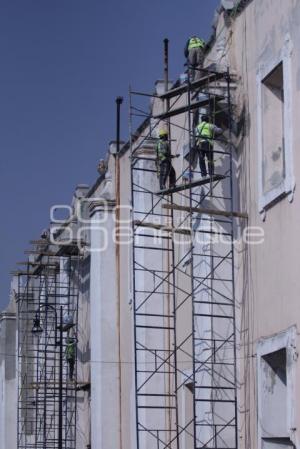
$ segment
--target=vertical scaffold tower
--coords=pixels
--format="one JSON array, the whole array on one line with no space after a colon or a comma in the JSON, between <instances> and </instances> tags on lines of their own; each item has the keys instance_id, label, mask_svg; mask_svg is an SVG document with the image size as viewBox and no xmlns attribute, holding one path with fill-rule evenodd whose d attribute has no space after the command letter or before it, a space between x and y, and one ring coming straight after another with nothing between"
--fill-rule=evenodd
<instances>
[{"instance_id":1,"label":"vertical scaffold tower","mask_svg":"<svg viewBox=\"0 0 300 449\"><path fill-rule=\"evenodd\" d=\"M42 240L33 242L37 249L27 252L31 254L28 261L23 263L26 268L13 273L18 279L17 303L18 323L18 371L19 375L18 392L18 449L76 449L76 416L77 410L76 359L77 325L78 299L80 276L80 258L77 247L72 245L58 247L55 251L46 248L45 242ZM67 360L66 348L69 344L73 345L75 358L73 376L70 375L70 365Z\"/></svg>"},{"instance_id":2,"label":"vertical scaffold tower","mask_svg":"<svg viewBox=\"0 0 300 449\"><path fill-rule=\"evenodd\" d=\"M233 84L229 73L204 70L191 82L189 67L187 82L160 91L158 84L155 95L130 90L130 129L133 245L133 275L136 399L137 448L142 449L203 449L237 449L237 399L234 252L234 229L236 220L247 218L245 213L234 212L233 193L233 160L231 91ZM211 122L224 129L222 136L214 138L214 175L202 178L197 168L197 143L194 130L202 113L209 115ZM176 187L159 191L155 148L159 131L161 127L168 127L173 157L179 149L181 157L173 160L177 175ZM151 114L141 105L144 98L151 98ZM142 125L137 126L135 121L144 118Z\"/></svg>"}]
</instances>

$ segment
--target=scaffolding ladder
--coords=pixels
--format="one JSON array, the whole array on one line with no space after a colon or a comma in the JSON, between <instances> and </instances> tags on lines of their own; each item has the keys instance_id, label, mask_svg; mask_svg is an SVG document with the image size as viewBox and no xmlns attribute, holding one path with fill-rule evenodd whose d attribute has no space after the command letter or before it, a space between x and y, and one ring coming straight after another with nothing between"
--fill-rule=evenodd
<instances>
[{"instance_id":1,"label":"scaffolding ladder","mask_svg":"<svg viewBox=\"0 0 300 449\"><path fill-rule=\"evenodd\" d=\"M62 449L76 449L76 421L77 405L76 360L75 356L74 377L71 381L69 369L65 354L68 339L77 340L77 323L80 261L80 256L75 254L73 247L71 253L63 246L56 252L41 249L40 243L35 249L29 252L33 255L25 262L25 269L14 273L18 280L17 302L18 324L18 435L18 449L56 449L62 442Z\"/></svg>"},{"instance_id":2,"label":"scaffolding ladder","mask_svg":"<svg viewBox=\"0 0 300 449\"><path fill-rule=\"evenodd\" d=\"M207 448L214 449L237 449L237 393L234 254L235 220L248 218L245 213L234 211L233 184L233 155L231 85L230 73L204 70L201 78L192 83L188 72L188 82L161 93L149 94L130 90L130 136L133 246L133 300L135 355L136 406L137 447L151 449ZM182 172L177 178L176 188L159 191L155 161L155 146L160 125L172 131L169 140L173 147L180 142L187 153L186 162L182 161ZM202 179L194 164L195 148L195 128L201 111L209 115L214 122L226 129L223 135L214 141L215 175ZM148 114L141 106L141 98L152 98L152 115ZM144 117L144 123L135 127L135 120Z\"/></svg>"}]
</instances>

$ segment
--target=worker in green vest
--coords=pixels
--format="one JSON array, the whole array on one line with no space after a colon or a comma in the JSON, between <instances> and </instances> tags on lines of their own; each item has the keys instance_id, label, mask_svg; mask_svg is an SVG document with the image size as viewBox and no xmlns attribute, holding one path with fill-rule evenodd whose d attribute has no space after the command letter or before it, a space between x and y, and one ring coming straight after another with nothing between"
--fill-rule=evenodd
<instances>
[{"instance_id":1,"label":"worker in green vest","mask_svg":"<svg viewBox=\"0 0 300 449\"><path fill-rule=\"evenodd\" d=\"M206 163L205 158L207 159L208 165L208 173L211 178L214 174L214 165L213 142L214 138L222 134L223 130L219 128L210 122L208 115L201 115L201 122L197 125L196 130L196 151L198 152L200 172L202 177L206 177L207 175Z\"/></svg>"},{"instance_id":2,"label":"worker in green vest","mask_svg":"<svg viewBox=\"0 0 300 449\"><path fill-rule=\"evenodd\" d=\"M160 186L160 190L166 189L166 182L169 177L169 187L171 188L175 187L176 179L176 174L171 162L172 157L171 152L170 145L168 141L168 131L163 129L159 131L159 139L156 146L156 163Z\"/></svg>"},{"instance_id":3,"label":"worker in green vest","mask_svg":"<svg viewBox=\"0 0 300 449\"><path fill-rule=\"evenodd\" d=\"M188 65L190 68L190 81L192 82L197 80L202 77L202 71L204 59L204 50L206 45L204 40L196 36L191 36L193 37L189 38L186 44L184 52L187 59Z\"/></svg>"},{"instance_id":4,"label":"worker in green vest","mask_svg":"<svg viewBox=\"0 0 300 449\"><path fill-rule=\"evenodd\" d=\"M69 380L73 380L74 371L76 356L76 339L74 338L68 337L66 340L65 357L67 362L69 366Z\"/></svg>"}]
</instances>

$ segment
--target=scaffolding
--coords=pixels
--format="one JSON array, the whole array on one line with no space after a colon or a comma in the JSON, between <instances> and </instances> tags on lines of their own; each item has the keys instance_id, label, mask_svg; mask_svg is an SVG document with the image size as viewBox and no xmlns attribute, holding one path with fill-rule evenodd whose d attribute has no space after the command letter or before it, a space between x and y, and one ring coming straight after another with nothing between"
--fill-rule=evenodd
<instances>
[{"instance_id":1,"label":"scaffolding","mask_svg":"<svg viewBox=\"0 0 300 449\"><path fill-rule=\"evenodd\" d=\"M77 323L80 263L80 257L75 245L66 246L62 245L57 251L50 250L43 240L35 242L36 248L30 251L29 259L24 263L25 268L14 273L18 280L17 304L18 326L18 449L76 449L76 423L77 401L76 363ZM69 344L73 345L75 357L71 363L67 358L66 349Z\"/></svg>"},{"instance_id":2,"label":"scaffolding","mask_svg":"<svg viewBox=\"0 0 300 449\"><path fill-rule=\"evenodd\" d=\"M137 447L151 449L178 449L182 446L186 448L237 449L237 390L234 258L234 234L237 220L248 218L245 213L234 211L233 187L233 107L231 102L232 78L229 71L202 70L201 77L192 83L189 67L186 83L169 88L167 79L162 91L151 94L130 90L130 131L133 245L133 278ZM225 130L222 136L214 139L215 174L203 179L195 165L195 128L199 121L199 113L204 113ZM185 157L181 159L181 174L177 176L176 187L159 191L157 175L155 146L160 126L169 129L169 141L173 150L180 145ZM152 101L150 115L142 104L145 98ZM142 117L145 121L138 128L135 122ZM180 163L175 161L177 172Z\"/></svg>"}]
</instances>

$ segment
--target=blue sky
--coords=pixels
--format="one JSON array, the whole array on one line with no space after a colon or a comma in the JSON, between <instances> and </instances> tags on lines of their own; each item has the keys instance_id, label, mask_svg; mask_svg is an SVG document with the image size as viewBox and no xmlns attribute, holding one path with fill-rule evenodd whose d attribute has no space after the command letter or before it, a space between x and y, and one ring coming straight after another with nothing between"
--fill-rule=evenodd
<instances>
[{"instance_id":1,"label":"blue sky","mask_svg":"<svg viewBox=\"0 0 300 449\"><path fill-rule=\"evenodd\" d=\"M96 168L99 160L105 153L109 142L115 135L115 97L121 95L127 97L129 83L137 90L152 91L155 80L163 76L162 57L163 40L166 36L170 41L170 78L177 79L183 68L183 49L186 39L192 34L197 34L207 39L211 33L211 25L215 9L219 4L219 0L108 0L2 0L0 6L0 176L2 200L0 273L0 308L7 304L10 281L9 271L15 267L15 262L27 260L23 250L29 248L29 240L38 238L41 230L48 226L50 206L54 204L69 204L75 187L79 183L92 184L97 176ZM126 100L122 108L122 139L128 140L128 106Z\"/></svg>"}]
</instances>

